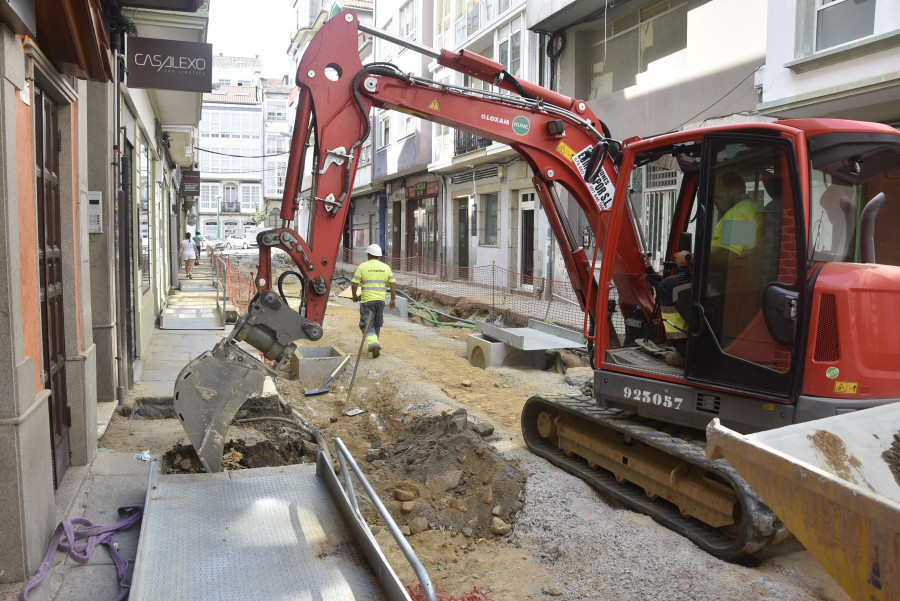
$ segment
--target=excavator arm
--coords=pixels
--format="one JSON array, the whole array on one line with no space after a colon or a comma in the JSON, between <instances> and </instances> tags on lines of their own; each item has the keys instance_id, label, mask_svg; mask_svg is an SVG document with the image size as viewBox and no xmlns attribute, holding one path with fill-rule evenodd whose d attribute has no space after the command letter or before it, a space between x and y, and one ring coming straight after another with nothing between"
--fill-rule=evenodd
<instances>
[{"instance_id":1,"label":"excavator arm","mask_svg":"<svg viewBox=\"0 0 900 601\"><path fill-rule=\"evenodd\" d=\"M359 24L355 12L345 11L328 20L311 41L298 68L297 82L300 92L281 211L282 227L258 234L260 261L255 283L259 291L230 334L210 352L202 354L184 369L176 384L175 405L190 438L208 471L219 471L225 434L233 415L268 375L273 375L291 356L299 339L319 340L343 227L347 217L360 148L370 132L371 108L396 110L506 144L519 153L532 170L535 189L561 250L569 277L582 310L594 320L600 291L591 261L570 226L556 190L557 183L576 201L600 246L608 235L613 203L621 201L625 191L616 194L620 143L610 139L607 130L584 102L511 77L499 63L468 52L434 51ZM424 53L442 65L496 85L502 92L477 90L443 84L404 73L391 64L362 65L355 42L361 30ZM293 311L273 288L272 251L275 247L284 250L296 265L304 286L300 311ZM310 228L307 238L291 228L298 211L306 150L313 143ZM616 257L626 273L641 273L644 268L637 232L627 228L616 234L632 238L617 247L635 250ZM261 353L270 364L259 362L235 343L244 341ZM640 304L652 308L652 294L648 287Z\"/></svg>"}]
</instances>

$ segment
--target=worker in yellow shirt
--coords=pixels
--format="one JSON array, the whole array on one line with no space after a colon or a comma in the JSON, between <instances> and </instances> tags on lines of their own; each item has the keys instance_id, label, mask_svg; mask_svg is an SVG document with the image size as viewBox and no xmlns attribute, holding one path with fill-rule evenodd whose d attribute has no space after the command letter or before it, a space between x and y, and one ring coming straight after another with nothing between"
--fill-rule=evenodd
<instances>
[{"instance_id":1,"label":"worker in yellow shirt","mask_svg":"<svg viewBox=\"0 0 900 601\"><path fill-rule=\"evenodd\" d=\"M372 244L367 249L367 261L357 267L351 281L351 289L354 302L360 302L360 320L359 327L366 337L368 348L374 359L379 356L381 348L379 341L379 336L383 321L383 316L385 305L387 288L391 292L390 308L396 308L396 282L390 266L379 260L383 254L381 248L378 244ZM372 317L368 332L364 331L371 313ZM360 287L362 292L358 294Z\"/></svg>"}]
</instances>

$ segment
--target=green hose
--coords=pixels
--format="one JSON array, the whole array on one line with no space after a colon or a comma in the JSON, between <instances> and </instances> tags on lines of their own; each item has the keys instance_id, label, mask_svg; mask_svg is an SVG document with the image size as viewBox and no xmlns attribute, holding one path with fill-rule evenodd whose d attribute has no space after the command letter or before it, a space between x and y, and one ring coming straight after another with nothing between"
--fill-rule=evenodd
<instances>
[{"instance_id":1,"label":"green hose","mask_svg":"<svg viewBox=\"0 0 900 601\"><path fill-rule=\"evenodd\" d=\"M561 353L558 351L552 351L548 350L546 353L554 356L555 360L555 369L557 373L561 375L565 375L565 370L563 366L562 361Z\"/></svg>"},{"instance_id":2,"label":"green hose","mask_svg":"<svg viewBox=\"0 0 900 601\"><path fill-rule=\"evenodd\" d=\"M419 318L428 323L430 323L436 326L450 326L468 328L474 328L476 324L472 324L460 322L443 322L436 319L430 310L431 318L411 310L408 310L409 314Z\"/></svg>"},{"instance_id":3,"label":"green hose","mask_svg":"<svg viewBox=\"0 0 900 601\"><path fill-rule=\"evenodd\" d=\"M425 305L418 302L405 293L401 292L404 297L415 306L426 311L430 315L428 317L410 310L408 312L410 314L436 326L450 326L475 329L476 324L464 321L448 322L443 322L439 320L436 313L431 309Z\"/></svg>"}]
</instances>

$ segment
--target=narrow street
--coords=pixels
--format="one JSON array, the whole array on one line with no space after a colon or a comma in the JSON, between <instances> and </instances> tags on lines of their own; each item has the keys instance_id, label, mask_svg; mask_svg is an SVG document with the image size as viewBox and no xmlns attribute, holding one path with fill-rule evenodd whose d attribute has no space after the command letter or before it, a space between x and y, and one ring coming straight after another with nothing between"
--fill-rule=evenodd
<instances>
[{"instance_id":1,"label":"narrow street","mask_svg":"<svg viewBox=\"0 0 900 601\"><path fill-rule=\"evenodd\" d=\"M410 527L418 517L421 530L407 537L437 585L457 597L477 587L493 600L562 598L574 600L715 599L743 597L755 599L846 601L847 597L816 562L794 541L768 552L756 565L737 565L717 560L648 518L606 500L587 485L528 452L519 434L519 412L527 397L538 392L575 393L572 378L587 377L589 367L571 367L567 374L515 368L478 369L467 364L464 339L472 330L451 327L435 328L388 316L382 335L384 350L378 359L362 356L350 400L365 411L354 418L340 415L351 376L352 361L336 379L330 393L305 397L303 384L286 373L274 384L280 395L299 413L330 437L340 437L356 458L401 527ZM99 445L131 455L147 449L156 457L188 442L177 419L146 419L117 414ZM310 346L331 346L354 357L359 346L357 306L343 298L329 304L323 339ZM272 437L274 431L249 424L233 424L228 435L244 449ZM386 530L376 528L377 537L404 584L415 579ZM477 425L493 425L493 433L484 438L450 429L455 412L463 408L471 430ZM506 535L493 535L486 526L495 507L512 528ZM392 495L398 487L418 491L412 509L403 506ZM444 483L448 473L453 486Z\"/></svg>"}]
</instances>

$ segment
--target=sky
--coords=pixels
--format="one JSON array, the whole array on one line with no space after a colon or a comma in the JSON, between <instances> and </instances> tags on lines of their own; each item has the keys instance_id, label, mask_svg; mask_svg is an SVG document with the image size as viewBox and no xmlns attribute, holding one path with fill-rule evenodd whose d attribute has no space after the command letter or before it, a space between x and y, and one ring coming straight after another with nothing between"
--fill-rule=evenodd
<instances>
[{"instance_id":1,"label":"sky","mask_svg":"<svg viewBox=\"0 0 900 601\"><path fill-rule=\"evenodd\" d=\"M286 52L295 31L295 16L291 6L291 0L210 0L209 23L207 42L213 45L213 55L252 57L258 55L262 61L262 77L278 79L290 73L290 81L294 78Z\"/></svg>"}]
</instances>

